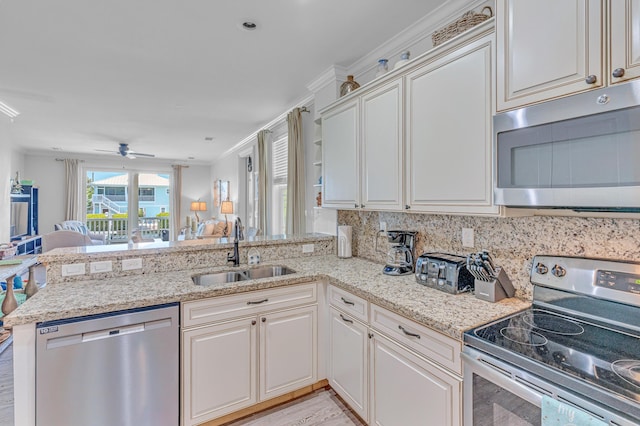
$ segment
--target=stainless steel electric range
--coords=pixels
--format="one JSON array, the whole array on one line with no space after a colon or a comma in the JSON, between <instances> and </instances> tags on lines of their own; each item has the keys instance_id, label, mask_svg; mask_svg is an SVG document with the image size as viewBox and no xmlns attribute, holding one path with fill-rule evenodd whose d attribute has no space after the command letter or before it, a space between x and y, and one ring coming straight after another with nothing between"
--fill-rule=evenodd
<instances>
[{"instance_id":1,"label":"stainless steel electric range","mask_svg":"<svg viewBox=\"0 0 640 426\"><path fill-rule=\"evenodd\" d=\"M543 401L553 401L562 407L575 410L594 424L617 425L640 425L640 263L568 257L535 256L530 279L534 287L533 305L530 309L464 333L464 426L507 425L540 425Z\"/></svg>"}]
</instances>

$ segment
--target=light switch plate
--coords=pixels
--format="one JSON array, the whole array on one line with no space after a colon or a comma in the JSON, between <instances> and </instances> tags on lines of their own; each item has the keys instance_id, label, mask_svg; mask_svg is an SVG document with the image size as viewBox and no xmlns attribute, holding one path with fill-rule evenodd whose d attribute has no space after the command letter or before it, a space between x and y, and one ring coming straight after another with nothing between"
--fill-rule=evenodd
<instances>
[{"instance_id":1,"label":"light switch plate","mask_svg":"<svg viewBox=\"0 0 640 426\"><path fill-rule=\"evenodd\" d=\"M471 228L462 228L462 246L468 248L472 248L475 246L474 237L474 230Z\"/></svg>"},{"instance_id":2,"label":"light switch plate","mask_svg":"<svg viewBox=\"0 0 640 426\"><path fill-rule=\"evenodd\" d=\"M134 258L132 259L122 259L121 263L123 272L124 271L131 270L142 269L142 258Z\"/></svg>"},{"instance_id":3,"label":"light switch plate","mask_svg":"<svg viewBox=\"0 0 640 426\"><path fill-rule=\"evenodd\" d=\"M91 274L96 273L111 272L113 268L112 267L112 261L99 261L97 262L90 262L90 272Z\"/></svg>"},{"instance_id":4,"label":"light switch plate","mask_svg":"<svg viewBox=\"0 0 640 426\"><path fill-rule=\"evenodd\" d=\"M314 251L314 244L304 244L302 247L302 252L305 253L313 253Z\"/></svg>"},{"instance_id":5,"label":"light switch plate","mask_svg":"<svg viewBox=\"0 0 640 426\"><path fill-rule=\"evenodd\" d=\"M85 275L85 263L78 263L76 264L66 264L62 265L61 270L61 274L64 278L64 276Z\"/></svg>"},{"instance_id":6,"label":"light switch plate","mask_svg":"<svg viewBox=\"0 0 640 426\"><path fill-rule=\"evenodd\" d=\"M384 221L380 221L379 224L379 231L384 232L386 232L387 228L387 223Z\"/></svg>"}]
</instances>

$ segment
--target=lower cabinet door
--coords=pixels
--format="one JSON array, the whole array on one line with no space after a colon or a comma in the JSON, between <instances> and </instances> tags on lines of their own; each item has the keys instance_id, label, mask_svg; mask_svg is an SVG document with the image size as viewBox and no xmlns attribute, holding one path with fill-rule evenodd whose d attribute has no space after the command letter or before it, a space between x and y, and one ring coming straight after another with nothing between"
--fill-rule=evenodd
<instances>
[{"instance_id":1,"label":"lower cabinet door","mask_svg":"<svg viewBox=\"0 0 640 426\"><path fill-rule=\"evenodd\" d=\"M368 409L368 327L332 307L330 311L329 336L329 365L328 378L331 386L360 417L368 423Z\"/></svg>"},{"instance_id":2,"label":"lower cabinet door","mask_svg":"<svg viewBox=\"0 0 640 426\"><path fill-rule=\"evenodd\" d=\"M461 388L462 380L446 372L430 362L418 356L376 333L371 340L370 355L371 367L370 371L371 401L371 424L387 426L461 426Z\"/></svg>"},{"instance_id":3,"label":"lower cabinet door","mask_svg":"<svg viewBox=\"0 0 640 426\"><path fill-rule=\"evenodd\" d=\"M317 305L312 305L295 309L267 314L259 316L260 326L260 354L259 358L260 374L260 387L259 398L263 401L317 382Z\"/></svg>"},{"instance_id":4,"label":"lower cabinet door","mask_svg":"<svg viewBox=\"0 0 640 426\"><path fill-rule=\"evenodd\" d=\"M182 338L183 352L182 374L183 388L182 411L183 425L195 425L257 403L256 357L257 327L255 318L248 318L204 327L183 332Z\"/></svg>"}]
</instances>

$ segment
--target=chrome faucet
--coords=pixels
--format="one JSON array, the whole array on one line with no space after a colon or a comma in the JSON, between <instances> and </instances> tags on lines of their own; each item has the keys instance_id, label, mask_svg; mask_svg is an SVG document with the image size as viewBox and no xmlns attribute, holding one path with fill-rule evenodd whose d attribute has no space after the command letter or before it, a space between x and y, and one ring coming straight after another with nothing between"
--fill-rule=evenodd
<instances>
[{"instance_id":1,"label":"chrome faucet","mask_svg":"<svg viewBox=\"0 0 640 426\"><path fill-rule=\"evenodd\" d=\"M227 258L227 262L233 262L233 266L238 266L240 262L239 255L238 241L244 239L242 223L240 218L236 218L235 222L234 233L234 246L233 255L230 253L228 253Z\"/></svg>"}]
</instances>

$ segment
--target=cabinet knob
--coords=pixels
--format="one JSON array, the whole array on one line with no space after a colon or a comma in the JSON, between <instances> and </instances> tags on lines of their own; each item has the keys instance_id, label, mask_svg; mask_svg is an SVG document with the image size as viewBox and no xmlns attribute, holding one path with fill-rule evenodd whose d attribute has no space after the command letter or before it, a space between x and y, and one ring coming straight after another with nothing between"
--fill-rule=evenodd
<instances>
[{"instance_id":1,"label":"cabinet knob","mask_svg":"<svg viewBox=\"0 0 640 426\"><path fill-rule=\"evenodd\" d=\"M261 320L263 323L266 322L266 317L262 317Z\"/></svg>"},{"instance_id":2,"label":"cabinet knob","mask_svg":"<svg viewBox=\"0 0 640 426\"><path fill-rule=\"evenodd\" d=\"M358 208L358 204L357 203L353 206L357 209Z\"/></svg>"},{"instance_id":3,"label":"cabinet knob","mask_svg":"<svg viewBox=\"0 0 640 426\"><path fill-rule=\"evenodd\" d=\"M251 323L251 325L256 325L256 320L252 320Z\"/></svg>"},{"instance_id":4,"label":"cabinet knob","mask_svg":"<svg viewBox=\"0 0 640 426\"><path fill-rule=\"evenodd\" d=\"M360 208L364 208L366 206L364 204L360 204Z\"/></svg>"},{"instance_id":5,"label":"cabinet knob","mask_svg":"<svg viewBox=\"0 0 640 426\"><path fill-rule=\"evenodd\" d=\"M615 78L619 78L624 76L625 72L626 71L622 68L615 68L617 69L613 70L612 75Z\"/></svg>"},{"instance_id":6,"label":"cabinet knob","mask_svg":"<svg viewBox=\"0 0 640 426\"><path fill-rule=\"evenodd\" d=\"M368 333L368 336L370 339L374 337L373 333Z\"/></svg>"},{"instance_id":7,"label":"cabinet knob","mask_svg":"<svg viewBox=\"0 0 640 426\"><path fill-rule=\"evenodd\" d=\"M407 210L410 209L410 205L406 204L408 205L405 205L405 209Z\"/></svg>"},{"instance_id":8,"label":"cabinet knob","mask_svg":"<svg viewBox=\"0 0 640 426\"><path fill-rule=\"evenodd\" d=\"M590 75L585 78L585 82L588 84L593 84L597 82L597 78L594 74Z\"/></svg>"}]
</instances>

